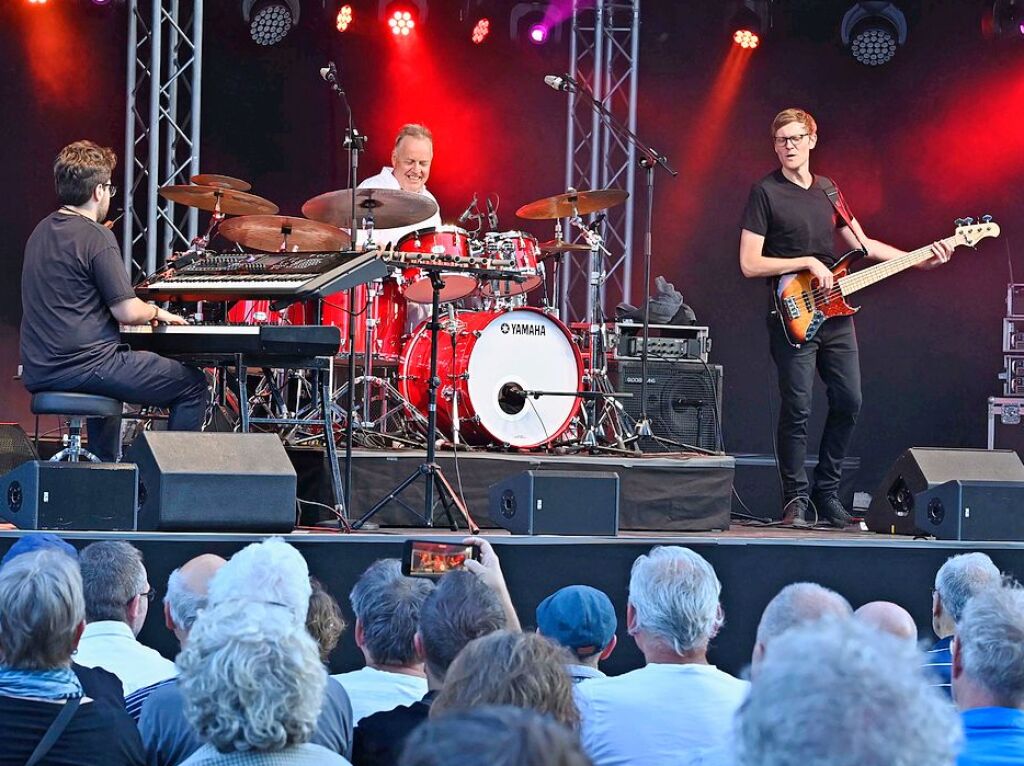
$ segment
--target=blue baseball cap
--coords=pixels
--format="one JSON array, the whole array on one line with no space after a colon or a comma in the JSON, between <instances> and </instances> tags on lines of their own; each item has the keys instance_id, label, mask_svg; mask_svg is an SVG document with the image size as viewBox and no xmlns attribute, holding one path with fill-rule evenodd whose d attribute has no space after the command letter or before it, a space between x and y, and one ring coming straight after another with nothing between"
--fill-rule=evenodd
<instances>
[{"instance_id":1,"label":"blue baseball cap","mask_svg":"<svg viewBox=\"0 0 1024 766\"><path fill-rule=\"evenodd\" d=\"M22 536L12 545L0 560L0 567L20 555L43 549L55 549L63 552L78 561L78 554L76 549L66 541L56 535L49 533L30 533Z\"/></svg>"},{"instance_id":2,"label":"blue baseball cap","mask_svg":"<svg viewBox=\"0 0 1024 766\"><path fill-rule=\"evenodd\" d=\"M537 630L543 635L570 649L579 657L588 657L601 651L609 644L616 632L617 622L614 607L606 594L595 588L583 585L575 585L562 588L544 599L536 609Z\"/></svg>"}]
</instances>

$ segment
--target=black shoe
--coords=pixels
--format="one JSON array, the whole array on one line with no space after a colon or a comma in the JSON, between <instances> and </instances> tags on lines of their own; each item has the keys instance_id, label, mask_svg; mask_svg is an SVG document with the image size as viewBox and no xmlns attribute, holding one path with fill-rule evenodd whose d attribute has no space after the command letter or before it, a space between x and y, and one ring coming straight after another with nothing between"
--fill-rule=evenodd
<instances>
[{"instance_id":1,"label":"black shoe","mask_svg":"<svg viewBox=\"0 0 1024 766\"><path fill-rule=\"evenodd\" d=\"M853 518L843 505L837 496L833 496L816 500L814 502L820 519L826 520L833 526L841 529L846 527L853 523Z\"/></svg>"},{"instance_id":2,"label":"black shoe","mask_svg":"<svg viewBox=\"0 0 1024 766\"><path fill-rule=\"evenodd\" d=\"M808 520L807 515L808 507L806 497L798 496L789 500L784 507L783 512L782 525L798 528L809 528L813 526L813 522Z\"/></svg>"}]
</instances>

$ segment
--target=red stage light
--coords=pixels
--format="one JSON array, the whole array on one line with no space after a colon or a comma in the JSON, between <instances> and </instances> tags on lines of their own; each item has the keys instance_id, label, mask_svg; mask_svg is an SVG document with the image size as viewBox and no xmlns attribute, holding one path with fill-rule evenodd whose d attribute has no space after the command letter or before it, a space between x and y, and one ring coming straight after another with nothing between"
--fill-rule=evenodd
<instances>
[{"instance_id":1,"label":"red stage light","mask_svg":"<svg viewBox=\"0 0 1024 766\"><path fill-rule=\"evenodd\" d=\"M740 47L746 49L754 49L758 47L760 42L760 38L756 33L746 29L735 30L733 37L733 42Z\"/></svg>"},{"instance_id":2,"label":"red stage light","mask_svg":"<svg viewBox=\"0 0 1024 766\"><path fill-rule=\"evenodd\" d=\"M475 25L473 29L471 38L473 43L478 44L482 44L489 34L490 30L490 22L488 18L481 18Z\"/></svg>"},{"instance_id":3,"label":"red stage light","mask_svg":"<svg viewBox=\"0 0 1024 766\"><path fill-rule=\"evenodd\" d=\"M28 0L29 5L42 5L46 4L47 0Z\"/></svg>"},{"instance_id":4,"label":"red stage light","mask_svg":"<svg viewBox=\"0 0 1024 766\"><path fill-rule=\"evenodd\" d=\"M408 11L396 10L387 21L393 35L398 36L409 36L416 25L411 13Z\"/></svg>"},{"instance_id":5,"label":"red stage light","mask_svg":"<svg viewBox=\"0 0 1024 766\"><path fill-rule=\"evenodd\" d=\"M336 17L336 29L340 32L345 32L353 22L354 18L354 13L351 5L346 4L340 7Z\"/></svg>"},{"instance_id":6,"label":"red stage light","mask_svg":"<svg viewBox=\"0 0 1024 766\"><path fill-rule=\"evenodd\" d=\"M535 44L540 45L546 42L548 38L549 32L548 28L542 24L534 24L529 28L528 35L529 39Z\"/></svg>"}]
</instances>

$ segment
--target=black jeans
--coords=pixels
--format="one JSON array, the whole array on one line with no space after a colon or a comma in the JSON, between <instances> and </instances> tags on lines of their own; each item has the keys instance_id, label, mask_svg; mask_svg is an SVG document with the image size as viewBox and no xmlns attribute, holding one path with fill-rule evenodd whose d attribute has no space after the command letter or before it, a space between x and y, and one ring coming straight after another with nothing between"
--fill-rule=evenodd
<instances>
[{"instance_id":1,"label":"black jeans","mask_svg":"<svg viewBox=\"0 0 1024 766\"><path fill-rule=\"evenodd\" d=\"M827 387L828 413L821 439L817 466L814 471L814 497L824 499L838 494L842 466L862 402L858 348L852 316L827 319L811 341L796 349L787 341L777 317L769 317L769 328L771 354L777 369L781 403L777 432L778 459L785 501L808 493L809 484L804 467L807 448L807 424L811 412L815 370Z\"/></svg>"},{"instance_id":2,"label":"black jeans","mask_svg":"<svg viewBox=\"0 0 1024 766\"><path fill-rule=\"evenodd\" d=\"M201 429L209 399L209 393L206 378L203 371L153 353L119 349L109 360L91 372L84 382L67 389L77 392L106 396L128 403L166 408L170 410L168 429L179 431L197 431ZM121 417L111 418L90 418L88 422L89 449L103 461L112 462L119 458Z\"/></svg>"}]
</instances>

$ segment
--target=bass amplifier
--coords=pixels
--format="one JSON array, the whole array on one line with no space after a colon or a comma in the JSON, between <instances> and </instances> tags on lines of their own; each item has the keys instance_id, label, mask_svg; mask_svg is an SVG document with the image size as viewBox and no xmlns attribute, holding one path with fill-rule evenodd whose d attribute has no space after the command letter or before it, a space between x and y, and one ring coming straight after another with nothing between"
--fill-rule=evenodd
<instances>
[{"instance_id":1,"label":"bass amplifier","mask_svg":"<svg viewBox=\"0 0 1024 766\"><path fill-rule=\"evenodd\" d=\"M649 360L647 372L647 412L654 435L680 444L712 451L720 450L723 371L722 365L708 365L698 360ZM616 391L634 394L632 398L621 400L627 416L635 420L641 416L641 360L615 359L609 361L609 373L611 382ZM652 438L641 438L639 445L645 452L679 451L680 447L662 443Z\"/></svg>"}]
</instances>

